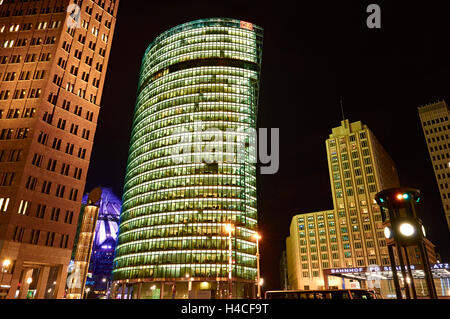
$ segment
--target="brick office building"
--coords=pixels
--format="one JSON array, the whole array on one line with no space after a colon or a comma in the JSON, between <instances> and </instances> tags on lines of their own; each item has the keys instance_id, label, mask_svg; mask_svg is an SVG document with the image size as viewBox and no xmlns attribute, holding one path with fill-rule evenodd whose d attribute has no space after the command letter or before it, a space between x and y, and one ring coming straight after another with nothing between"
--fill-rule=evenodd
<instances>
[{"instance_id":1,"label":"brick office building","mask_svg":"<svg viewBox=\"0 0 450 319\"><path fill-rule=\"evenodd\" d=\"M101 98L116 20L119 0L40 0L36 1L0 0L0 266L2 271L0 278L0 298L63 298L66 278L87 174L100 107Z\"/></svg>"}]
</instances>

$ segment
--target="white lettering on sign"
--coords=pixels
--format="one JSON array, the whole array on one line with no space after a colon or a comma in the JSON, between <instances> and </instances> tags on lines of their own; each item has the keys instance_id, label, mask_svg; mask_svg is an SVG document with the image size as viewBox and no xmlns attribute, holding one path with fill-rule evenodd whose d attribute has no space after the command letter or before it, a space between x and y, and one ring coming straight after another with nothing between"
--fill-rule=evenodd
<instances>
[{"instance_id":1,"label":"white lettering on sign","mask_svg":"<svg viewBox=\"0 0 450 319\"><path fill-rule=\"evenodd\" d=\"M432 269L450 269L450 265L447 263L442 263L440 264L434 264L432 267Z\"/></svg>"}]
</instances>

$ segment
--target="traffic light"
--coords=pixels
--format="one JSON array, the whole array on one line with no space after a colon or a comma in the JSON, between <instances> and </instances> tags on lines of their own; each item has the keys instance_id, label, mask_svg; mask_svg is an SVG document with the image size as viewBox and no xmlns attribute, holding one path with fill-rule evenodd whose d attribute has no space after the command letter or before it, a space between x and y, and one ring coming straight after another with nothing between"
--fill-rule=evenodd
<instances>
[{"instance_id":1,"label":"traffic light","mask_svg":"<svg viewBox=\"0 0 450 319\"><path fill-rule=\"evenodd\" d=\"M397 194L396 198L398 199L396 200L402 201L406 201L410 200L411 196L407 193L400 193L398 194Z\"/></svg>"}]
</instances>

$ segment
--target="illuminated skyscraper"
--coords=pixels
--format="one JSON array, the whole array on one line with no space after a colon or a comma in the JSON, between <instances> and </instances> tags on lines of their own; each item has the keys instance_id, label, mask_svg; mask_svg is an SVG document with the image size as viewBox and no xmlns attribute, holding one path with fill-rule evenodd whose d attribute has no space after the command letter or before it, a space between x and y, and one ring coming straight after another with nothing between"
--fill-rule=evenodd
<instances>
[{"instance_id":1,"label":"illuminated skyscraper","mask_svg":"<svg viewBox=\"0 0 450 319\"><path fill-rule=\"evenodd\" d=\"M447 223L450 231L450 136L450 124L449 120L450 114L448 106L444 100L440 102L424 106L419 108L419 113L423 130L434 170L439 189Z\"/></svg>"},{"instance_id":2,"label":"illuminated skyscraper","mask_svg":"<svg viewBox=\"0 0 450 319\"><path fill-rule=\"evenodd\" d=\"M9 265L0 278L0 296L9 298L60 298L64 296L67 271L75 235L78 216L96 130L102 94L115 26L119 0L87 1L52 0L10 1L0 1L0 263L6 261Z\"/></svg>"},{"instance_id":3,"label":"illuminated skyscraper","mask_svg":"<svg viewBox=\"0 0 450 319\"><path fill-rule=\"evenodd\" d=\"M383 230L380 210L375 201L375 196L379 191L399 186L398 174L394 163L370 129L360 122L351 123L345 119L338 128L333 128L332 133L326 143L331 185L333 197L334 210L297 215L291 221L290 236L287 240L287 254L289 283L291 289L316 289L327 288L323 272L325 269L340 268L366 267L372 265L389 266L390 262ZM331 276L328 282L328 287L342 288L342 281L338 278Z\"/></svg>"},{"instance_id":4,"label":"illuminated skyscraper","mask_svg":"<svg viewBox=\"0 0 450 319\"><path fill-rule=\"evenodd\" d=\"M261 28L250 23L227 18L211 18L186 23L166 31L150 44L143 59L133 126L125 184L118 242L113 274L117 290L135 298L170 298L205 297L224 298L230 295L229 286L233 289L232 297L248 297L254 295L256 272L256 243L252 237L257 229L256 192L256 172L253 143L243 129L256 129L263 33ZM244 141L243 159L239 154L240 141ZM226 225L234 229L230 237ZM229 238L232 243L230 259ZM232 282L229 278L230 265Z\"/></svg>"}]
</instances>

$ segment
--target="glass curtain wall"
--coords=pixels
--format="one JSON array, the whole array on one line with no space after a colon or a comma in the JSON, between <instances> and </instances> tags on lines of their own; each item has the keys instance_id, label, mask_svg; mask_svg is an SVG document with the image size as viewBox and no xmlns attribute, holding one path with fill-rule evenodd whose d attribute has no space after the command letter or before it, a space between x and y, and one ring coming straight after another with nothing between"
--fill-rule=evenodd
<instances>
[{"instance_id":1,"label":"glass curtain wall","mask_svg":"<svg viewBox=\"0 0 450 319\"><path fill-rule=\"evenodd\" d=\"M256 165L256 139L251 130L256 128L262 49L263 29L250 23L232 19L215 18L195 21L178 26L160 35L147 49L142 64L129 153L118 242L114 264L113 278L117 282L158 281L177 282L192 278L196 282L228 280L230 257L229 243L231 237L232 244L232 277L234 282L254 283L256 276L256 243L252 236L257 232ZM235 228L231 235L225 228L230 224Z\"/></svg>"}]
</instances>

